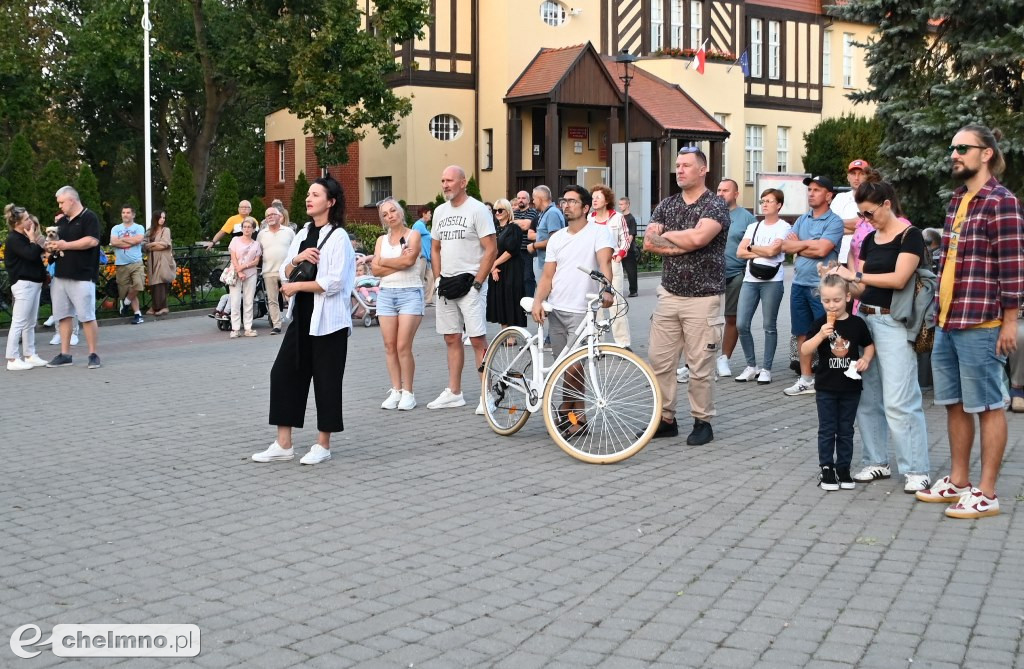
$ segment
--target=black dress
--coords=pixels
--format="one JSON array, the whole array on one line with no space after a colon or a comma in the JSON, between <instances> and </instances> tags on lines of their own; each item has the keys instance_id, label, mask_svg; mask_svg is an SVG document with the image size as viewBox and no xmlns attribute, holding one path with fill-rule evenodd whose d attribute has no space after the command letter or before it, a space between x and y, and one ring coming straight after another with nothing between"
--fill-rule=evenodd
<instances>
[{"instance_id":1,"label":"black dress","mask_svg":"<svg viewBox=\"0 0 1024 669\"><path fill-rule=\"evenodd\" d=\"M509 223L497 231L497 257L506 252L510 254L511 258L499 266L499 281L489 278L486 311L487 321L506 325L526 326L526 315L520 303L524 293L523 272L523 264L520 258L523 232L517 225Z\"/></svg>"}]
</instances>

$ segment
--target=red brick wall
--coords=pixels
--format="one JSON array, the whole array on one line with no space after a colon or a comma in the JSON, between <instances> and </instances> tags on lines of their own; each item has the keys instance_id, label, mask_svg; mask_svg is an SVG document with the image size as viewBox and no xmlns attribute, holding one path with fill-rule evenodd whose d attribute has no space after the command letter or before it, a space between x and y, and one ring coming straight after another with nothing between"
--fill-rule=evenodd
<instances>
[{"instance_id":1,"label":"red brick wall","mask_svg":"<svg viewBox=\"0 0 1024 669\"><path fill-rule=\"evenodd\" d=\"M344 192L346 204L345 213L346 221L358 221L377 222L375 210L367 210L360 206L361 194L361 187L359 171L359 144L355 142L348 146L349 160L347 164L328 167L328 173L340 183ZM306 165L305 169L307 177L310 181L320 176L321 167L316 157L313 137L306 137Z\"/></svg>"},{"instance_id":2,"label":"red brick wall","mask_svg":"<svg viewBox=\"0 0 1024 669\"><path fill-rule=\"evenodd\" d=\"M279 182L279 147L278 142L265 142L265 193L264 200L268 205L273 199L278 198L284 202L286 208L290 209L290 200L294 187L295 173L295 139L284 140L285 162L285 182Z\"/></svg>"}]
</instances>

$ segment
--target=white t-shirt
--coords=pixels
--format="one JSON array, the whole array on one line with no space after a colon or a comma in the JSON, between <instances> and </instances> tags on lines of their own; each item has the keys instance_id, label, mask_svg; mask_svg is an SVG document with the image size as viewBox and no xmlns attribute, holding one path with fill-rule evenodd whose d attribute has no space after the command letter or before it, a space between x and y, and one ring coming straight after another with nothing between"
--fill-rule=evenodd
<instances>
[{"instance_id":1,"label":"white t-shirt","mask_svg":"<svg viewBox=\"0 0 1024 669\"><path fill-rule=\"evenodd\" d=\"M851 190L839 194L835 196L830 206L831 210L844 220L860 217L859 208L856 203L854 197L854 192ZM844 234L840 247L838 258L840 264L846 265L853 235L852 234Z\"/></svg>"},{"instance_id":2,"label":"white t-shirt","mask_svg":"<svg viewBox=\"0 0 1024 669\"><path fill-rule=\"evenodd\" d=\"M772 225L766 225L762 222L749 224L743 236L743 240L750 239L750 244L754 246L769 246L777 240L783 239L791 230L791 226L785 221L781 219ZM781 264L785 258L785 253L781 252L775 256L770 258L757 257L752 261L757 264L772 266ZM745 267L744 281L751 282L766 282L754 277L750 272L749 267ZM781 267L774 277L767 281L783 281L785 274Z\"/></svg>"},{"instance_id":3,"label":"white t-shirt","mask_svg":"<svg viewBox=\"0 0 1024 669\"><path fill-rule=\"evenodd\" d=\"M263 261L262 272L264 276L278 274L295 234L290 228L279 226L277 232L271 232L269 228L259 232L257 239L263 250Z\"/></svg>"},{"instance_id":4,"label":"white t-shirt","mask_svg":"<svg viewBox=\"0 0 1024 669\"><path fill-rule=\"evenodd\" d=\"M578 269L581 265L589 270L599 269L596 255L596 251L603 248L614 248L613 240L607 226L590 222L577 233L573 235L567 227L553 233L547 244L546 263L557 263L551 290L547 300L555 310L577 313L587 313L586 293L596 293L600 288L600 284Z\"/></svg>"},{"instance_id":5,"label":"white t-shirt","mask_svg":"<svg viewBox=\"0 0 1024 669\"><path fill-rule=\"evenodd\" d=\"M479 272L483 249L480 243L480 238L496 234L491 214L480 201L468 196L462 205L457 207L448 202L443 203L435 209L431 237L439 241L441 253L441 275L447 277L468 273L475 274Z\"/></svg>"}]
</instances>

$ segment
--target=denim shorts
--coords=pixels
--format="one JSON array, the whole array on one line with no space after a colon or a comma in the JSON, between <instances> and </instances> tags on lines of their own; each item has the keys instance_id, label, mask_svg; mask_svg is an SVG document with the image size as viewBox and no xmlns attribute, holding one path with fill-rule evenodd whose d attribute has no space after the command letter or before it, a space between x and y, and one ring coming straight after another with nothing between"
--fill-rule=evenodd
<instances>
[{"instance_id":1,"label":"denim shorts","mask_svg":"<svg viewBox=\"0 0 1024 669\"><path fill-rule=\"evenodd\" d=\"M934 389L934 404L939 405L950 405L962 402L965 413L977 413L1004 408L1008 398L1005 383L1005 355L996 355L996 345L1000 328L979 328L959 330L946 330L937 326L931 360Z\"/></svg>"},{"instance_id":2,"label":"denim shorts","mask_svg":"<svg viewBox=\"0 0 1024 669\"><path fill-rule=\"evenodd\" d=\"M425 301L423 287L409 287L399 288L381 287L377 299L377 317L383 317L403 315L412 315L423 316Z\"/></svg>"},{"instance_id":3,"label":"denim shorts","mask_svg":"<svg viewBox=\"0 0 1024 669\"><path fill-rule=\"evenodd\" d=\"M813 326L815 320L825 315L825 310L817 294L817 287L794 284L791 287L791 303L790 307L791 317L791 334L796 337L805 337Z\"/></svg>"}]
</instances>

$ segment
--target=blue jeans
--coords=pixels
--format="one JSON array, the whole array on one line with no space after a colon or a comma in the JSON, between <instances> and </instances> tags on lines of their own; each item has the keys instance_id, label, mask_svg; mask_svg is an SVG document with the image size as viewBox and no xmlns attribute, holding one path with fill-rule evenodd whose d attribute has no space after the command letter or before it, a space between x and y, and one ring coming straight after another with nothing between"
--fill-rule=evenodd
<instances>
[{"instance_id":1,"label":"blue jeans","mask_svg":"<svg viewBox=\"0 0 1024 669\"><path fill-rule=\"evenodd\" d=\"M790 297L791 333L794 337L806 337L813 326L815 319L825 316L825 310L819 298L817 286L802 285L794 283L791 287Z\"/></svg>"},{"instance_id":2,"label":"blue jeans","mask_svg":"<svg viewBox=\"0 0 1024 669\"><path fill-rule=\"evenodd\" d=\"M861 433L863 466L889 463L888 445L891 440L899 474L928 474L930 470L926 425L917 371L917 356L907 338L907 330L888 314L871 314L864 317L872 337L877 355L863 374L863 389L856 421Z\"/></svg>"},{"instance_id":3,"label":"blue jeans","mask_svg":"<svg viewBox=\"0 0 1024 669\"><path fill-rule=\"evenodd\" d=\"M819 421L818 438L819 466L834 465L838 468L849 469L852 459L853 447L854 424L857 414L861 393L856 391L852 392L836 392L818 389L816 393L816 401Z\"/></svg>"},{"instance_id":4,"label":"blue jeans","mask_svg":"<svg viewBox=\"0 0 1024 669\"><path fill-rule=\"evenodd\" d=\"M537 281L534 272L534 267L533 258L524 250L521 254L523 268L524 286L523 297L532 297L536 291Z\"/></svg>"},{"instance_id":5,"label":"blue jeans","mask_svg":"<svg viewBox=\"0 0 1024 669\"><path fill-rule=\"evenodd\" d=\"M762 306L762 315L764 336L763 367L770 371L772 367L778 339L777 328L777 318L784 291L784 281L755 282L745 281L741 285L737 309L737 327L739 338L746 360L746 366L756 367L754 340L750 330L753 317L759 302Z\"/></svg>"}]
</instances>

